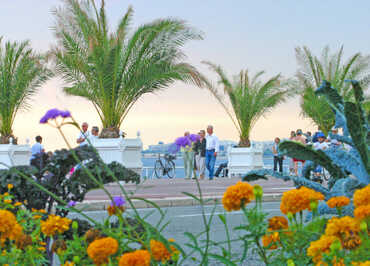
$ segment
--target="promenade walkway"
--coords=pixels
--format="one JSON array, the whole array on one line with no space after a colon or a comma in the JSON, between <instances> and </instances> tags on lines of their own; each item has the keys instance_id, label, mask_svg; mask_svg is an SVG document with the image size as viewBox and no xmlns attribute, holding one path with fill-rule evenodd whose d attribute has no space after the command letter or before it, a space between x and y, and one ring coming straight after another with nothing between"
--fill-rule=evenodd
<instances>
[{"instance_id":1,"label":"promenade walkway","mask_svg":"<svg viewBox=\"0 0 370 266\"><path fill-rule=\"evenodd\" d=\"M199 196L197 185L195 180L187 180L178 178L176 179L155 179L147 180L138 185L132 184L124 184L124 188L134 197L144 198L148 200L152 201L161 207L183 206L198 205L197 201L182 193L185 192ZM199 181L203 197L207 199L213 199L220 202L227 187L236 183L240 178L218 178L212 181L204 180ZM283 192L295 188L292 182L286 182L272 177L268 180L259 180L249 184L258 184L262 186L264 193L263 201L279 201ZM85 201L81 204L86 211L91 210L104 210L110 203L109 198L103 190L92 190L85 196ZM118 184L109 184L104 187L114 196L123 196ZM141 200L134 200L136 208L148 208L153 206ZM208 204L215 202L211 201Z\"/></svg>"}]
</instances>

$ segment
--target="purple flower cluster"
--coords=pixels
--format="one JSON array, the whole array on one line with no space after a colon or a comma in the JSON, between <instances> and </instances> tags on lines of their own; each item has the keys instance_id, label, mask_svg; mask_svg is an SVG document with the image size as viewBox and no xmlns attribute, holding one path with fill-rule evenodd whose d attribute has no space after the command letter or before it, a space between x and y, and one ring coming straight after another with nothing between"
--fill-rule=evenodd
<instances>
[{"instance_id":1,"label":"purple flower cluster","mask_svg":"<svg viewBox=\"0 0 370 266\"><path fill-rule=\"evenodd\" d=\"M122 206L126 203L124 198L120 196L116 196L114 197L113 198L112 205L117 207L121 207Z\"/></svg>"},{"instance_id":2,"label":"purple flower cluster","mask_svg":"<svg viewBox=\"0 0 370 266\"><path fill-rule=\"evenodd\" d=\"M60 117L64 118L71 117L71 115L69 111L65 111L59 110L55 108L47 111L45 115L40 119L40 123L44 124L48 122L51 119L55 119L60 116Z\"/></svg>"},{"instance_id":3,"label":"purple flower cluster","mask_svg":"<svg viewBox=\"0 0 370 266\"><path fill-rule=\"evenodd\" d=\"M200 139L200 136L197 134L190 134L189 136L185 136L177 138L173 144L168 148L168 152L174 154L178 152L181 148L190 147L192 144Z\"/></svg>"}]
</instances>

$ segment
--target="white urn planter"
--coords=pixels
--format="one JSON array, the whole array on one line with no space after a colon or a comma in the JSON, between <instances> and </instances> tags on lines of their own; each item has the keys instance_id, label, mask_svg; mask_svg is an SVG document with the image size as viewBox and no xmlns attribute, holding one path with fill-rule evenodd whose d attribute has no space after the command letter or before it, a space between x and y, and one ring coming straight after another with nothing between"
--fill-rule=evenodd
<instances>
[{"instance_id":1,"label":"white urn planter","mask_svg":"<svg viewBox=\"0 0 370 266\"><path fill-rule=\"evenodd\" d=\"M31 148L29 144L22 145L4 144L0 144L0 169L8 169L8 167L24 165L29 165L31 156Z\"/></svg>"},{"instance_id":2,"label":"white urn planter","mask_svg":"<svg viewBox=\"0 0 370 266\"><path fill-rule=\"evenodd\" d=\"M264 165L263 162L263 143L252 143L251 147L246 148L244 147L229 147L227 155L228 155L228 177L242 176L249 171L253 170L262 169Z\"/></svg>"},{"instance_id":3,"label":"white urn planter","mask_svg":"<svg viewBox=\"0 0 370 266\"><path fill-rule=\"evenodd\" d=\"M91 144L95 147L103 161L108 164L115 161L121 164L127 168L137 172L140 176L143 166L141 158L142 147L143 145L138 133L138 137L135 139L120 138L104 139L99 138L92 140Z\"/></svg>"}]
</instances>

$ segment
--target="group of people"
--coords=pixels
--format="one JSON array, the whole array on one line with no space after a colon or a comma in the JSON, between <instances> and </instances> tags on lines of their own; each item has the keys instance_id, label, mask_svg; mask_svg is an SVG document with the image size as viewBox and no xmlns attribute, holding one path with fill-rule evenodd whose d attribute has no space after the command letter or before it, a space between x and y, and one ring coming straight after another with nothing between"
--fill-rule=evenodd
<instances>
[{"instance_id":1,"label":"group of people","mask_svg":"<svg viewBox=\"0 0 370 266\"><path fill-rule=\"evenodd\" d=\"M335 139L331 139L330 136L326 137L319 127L317 132L312 136L311 132L304 133L300 128L295 131L291 131L290 135L289 140L298 142L304 145L312 145L314 150L327 150L330 146L335 147L339 147L343 144ZM279 150L280 138L276 137L272 149L274 157L274 171L277 171L279 166L279 172L282 173L283 171L283 163L284 157ZM298 164L300 163L304 166L305 161L295 158L290 158L289 165L289 174L298 176ZM317 166L314 170L315 176L320 177L322 170L322 166ZM332 134L337 135L338 133L338 129L334 127L331 131Z\"/></svg>"},{"instance_id":2,"label":"group of people","mask_svg":"<svg viewBox=\"0 0 370 266\"><path fill-rule=\"evenodd\" d=\"M88 143L88 138L91 142L92 141L96 138L98 138L99 132L99 128L96 126L92 127L91 133L90 131L89 133L88 127L88 123L84 122L81 126L82 129L78 135L76 142L81 146L89 144ZM42 144L42 137L38 135L35 138L36 143L31 147L31 156L30 160L32 163L32 160L36 158L38 154L42 154L46 152Z\"/></svg>"},{"instance_id":3,"label":"group of people","mask_svg":"<svg viewBox=\"0 0 370 266\"><path fill-rule=\"evenodd\" d=\"M205 171L207 168L209 175L209 180L213 180L214 176L214 170L217 154L219 151L219 140L217 136L213 133L213 126L209 125L206 130L201 130L198 132L199 138L196 142L194 142L190 148L186 149L182 149L182 153L184 162L185 175L185 179L190 179L193 174L193 179L197 178L201 179L205 179ZM186 137L190 136L190 133L188 131L184 133L185 138Z\"/></svg>"},{"instance_id":4,"label":"group of people","mask_svg":"<svg viewBox=\"0 0 370 266\"><path fill-rule=\"evenodd\" d=\"M77 138L77 144L81 145L79 146L88 145L88 140L92 141L95 139L99 138L99 129L97 126L93 126L91 132L89 132L88 128L88 124L87 122L83 122L81 126L82 129L79 134Z\"/></svg>"}]
</instances>

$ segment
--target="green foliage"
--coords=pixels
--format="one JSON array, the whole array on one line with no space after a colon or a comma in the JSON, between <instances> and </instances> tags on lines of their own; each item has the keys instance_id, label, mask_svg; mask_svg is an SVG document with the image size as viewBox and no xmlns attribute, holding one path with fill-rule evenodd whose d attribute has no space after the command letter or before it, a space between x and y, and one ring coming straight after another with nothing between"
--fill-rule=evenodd
<instances>
[{"instance_id":1,"label":"green foliage","mask_svg":"<svg viewBox=\"0 0 370 266\"><path fill-rule=\"evenodd\" d=\"M321 57L314 56L308 47L296 48L296 56L299 67L296 75L298 83L298 92L302 94L301 106L303 115L310 118L314 123L318 125L326 135L335 124L335 117L329 103L324 99L320 99L314 94L314 90L319 87L321 83L325 80L329 81L336 90L339 95L345 100L353 99L353 92L350 88L350 84L346 83L345 80L359 80L362 86L366 89L370 82L369 76L370 60L370 56L363 56L359 53L354 54L345 62L343 62L343 46L337 52L330 54L329 46L323 49Z\"/></svg>"},{"instance_id":2,"label":"green foliage","mask_svg":"<svg viewBox=\"0 0 370 266\"><path fill-rule=\"evenodd\" d=\"M105 167L104 164L91 146L84 146L71 150L66 149L58 150L48 159L43 163L43 167L38 169L33 166L21 166L13 167L8 170L0 170L0 194L7 190L7 184L14 184L13 194L16 200L22 202L26 201L25 206L29 209L33 208L38 209L46 209L49 213L52 207L55 202L54 199L22 176L24 174L31 177L48 190L67 202L71 200L79 202L83 201L86 193L90 190L99 188L99 184L94 183L87 175L86 172L82 167L74 172L72 176L68 175L71 169L76 166L75 155L80 161L84 161L87 169L97 177L102 184L110 183L114 181L112 174L121 181L138 183L141 177L131 170L127 169L118 163L114 162ZM65 209L57 209L57 213L66 216L69 210ZM33 164L40 165L39 158ZM57 206L65 206L60 202L56 202Z\"/></svg>"},{"instance_id":3,"label":"green foliage","mask_svg":"<svg viewBox=\"0 0 370 266\"><path fill-rule=\"evenodd\" d=\"M291 92L289 89L282 89L286 84L281 82L281 76L277 75L263 82L260 79L264 72L264 71L259 72L252 77L249 76L248 70L244 71L241 71L239 75L235 76L234 80L230 81L221 67L209 62L203 62L206 64L218 75L219 79L217 83L222 85L222 90L212 85L210 81L205 80L205 85L222 106L225 110L231 119L239 133L241 146L250 146L250 133L258 119L270 112L279 104L285 101ZM226 95L227 99L223 96Z\"/></svg>"},{"instance_id":4,"label":"green foliage","mask_svg":"<svg viewBox=\"0 0 370 266\"><path fill-rule=\"evenodd\" d=\"M45 59L43 56L36 53L31 49L28 41L20 42L5 42L3 46L2 38L0 36L0 106L1 104L0 113L0 134L3 136L2 143L9 143L9 137L13 135L12 128L13 124L18 111L29 108L29 101L37 92L37 88L47 81L52 75L51 71L48 70L45 65Z\"/></svg>"},{"instance_id":5,"label":"green foliage","mask_svg":"<svg viewBox=\"0 0 370 266\"><path fill-rule=\"evenodd\" d=\"M82 3L76 0L65 0L65 7L55 10L56 22L54 29L58 44L53 51L56 61L56 71L68 85L64 89L67 94L83 97L91 101L99 115L104 128L119 128L127 114L138 99L145 94L156 92L167 87L175 81L189 81L199 83L199 74L194 67L181 61L186 57L181 49L188 40L198 40L202 38L201 34L181 20L175 19L159 19L141 26L131 32L130 28L133 14L133 10L130 6L126 13L120 20L118 27L113 32L109 32L104 0L98 9L93 0L89 0Z\"/></svg>"},{"instance_id":6,"label":"green foliage","mask_svg":"<svg viewBox=\"0 0 370 266\"><path fill-rule=\"evenodd\" d=\"M332 160L321 150L315 150L310 146L306 146L300 143L292 141L283 141L279 146L281 153L288 156L292 158L298 158L304 160L311 161L323 167L329 172L331 177L335 179L345 178L346 176L338 165L334 164Z\"/></svg>"}]
</instances>

